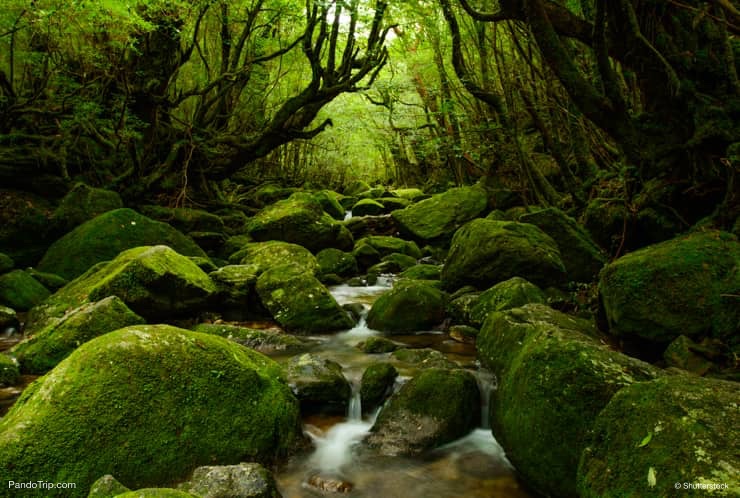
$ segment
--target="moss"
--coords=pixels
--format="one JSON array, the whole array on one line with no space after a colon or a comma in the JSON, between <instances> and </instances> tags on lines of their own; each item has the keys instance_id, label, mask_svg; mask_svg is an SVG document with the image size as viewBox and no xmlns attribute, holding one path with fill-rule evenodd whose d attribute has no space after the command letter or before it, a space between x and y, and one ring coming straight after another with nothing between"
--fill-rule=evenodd
<instances>
[{"instance_id":1,"label":"moss","mask_svg":"<svg viewBox=\"0 0 740 498\"><path fill-rule=\"evenodd\" d=\"M556 243L536 226L524 223L506 222L478 219L467 224L455 233L449 253L441 274L442 285L445 289L453 290L466 285L471 285L481 288L487 288L499 282L515 276L520 276L539 286L561 285L565 279L565 269Z\"/></svg>"},{"instance_id":2,"label":"moss","mask_svg":"<svg viewBox=\"0 0 740 498\"><path fill-rule=\"evenodd\" d=\"M29 274L22 270L14 270L0 276L0 303L19 311L25 311L40 303L50 296L49 291Z\"/></svg>"},{"instance_id":3,"label":"moss","mask_svg":"<svg viewBox=\"0 0 740 498\"><path fill-rule=\"evenodd\" d=\"M93 303L88 303L68 313L59 321L52 324L13 348L11 353L18 359L22 372L39 375L43 374L50 370L70 354L78 347L91 339L126 326L146 323L144 319L134 313L118 297L112 296Z\"/></svg>"},{"instance_id":4,"label":"moss","mask_svg":"<svg viewBox=\"0 0 740 498\"><path fill-rule=\"evenodd\" d=\"M197 496L183 491L167 488L147 488L134 491L130 491L116 496L115 498L198 498Z\"/></svg>"},{"instance_id":5,"label":"moss","mask_svg":"<svg viewBox=\"0 0 740 498\"><path fill-rule=\"evenodd\" d=\"M384 212L390 212L399 209L403 209L407 207L411 204L411 201L406 199L395 197L382 197L377 200L384 208Z\"/></svg>"},{"instance_id":6,"label":"moss","mask_svg":"<svg viewBox=\"0 0 740 498\"><path fill-rule=\"evenodd\" d=\"M20 374L18 364L10 357L4 354L0 353L0 387L11 386L16 384L20 378Z\"/></svg>"},{"instance_id":7,"label":"moss","mask_svg":"<svg viewBox=\"0 0 740 498\"><path fill-rule=\"evenodd\" d=\"M27 268L25 271L46 288L52 291L56 291L69 283L69 281L57 275L49 273L41 272L33 268Z\"/></svg>"},{"instance_id":8,"label":"moss","mask_svg":"<svg viewBox=\"0 0 740 498\"><path fill-rule=\"evenodd\" d=\"M366 368L362 375L360 393L362 407L364 411L368 411L381 404L392 390L395 381L398 376L398 372L395 367L388 363L375 363Z\"/></svg>"},{"instance_id":9,"label":"moss","mask_svg":"<svg viewBox=\"0 0 740 498\"><path fill-rule=\"evenodd\" d=\"M451 338L459 342L470 344L474 344L479 333L479 329L470 326L464 325L453 325L449 327L448 332Z\"/></svg>"},{"instance_id":10,"label":"moss","mask_svg":"<svg viewBox=\"0 0 740 498\"><path fill-rule=\"evenodd\" d=\"M48 236L49 221L53 211L52 205L48 199L26 192L0 188L0 247L4 253L13 259L17 267L22 268L36 265L51 241Z\"/></svg>"},{"instance_id":11,"label":"moss","mask_svg":"<svg viewBox=\"0 0 740 498\"><path fill-rule=\"evenodd\" d=\"M95 217L112 210L123 208L123 203L119 195L115 192L91 187L83 183L77 183L62 200L50 219L55 232L62 234Z\"/></svg>"},{"instance_id":12,"label":"moss","mask_svg":"<svg viewBox=\"0 0 740 498\"><path fill-rule=\"evenodd\" d=\"M319 252L316 257L322 274L334 274L342 276L352 276L357 274L358 270L357 262L352 254L333 248L328 248Z\"/></svg>"},{"instance_id":13,"label":"moss","mask_svg":"<svg viewBox=\"0 0 740 498\"><path fill-rule=\"evenodd\" d=\"M130 209L117 209L98 216L82 224L52 244L37 267L39 271L53 273L70 280L80 275L96 263L115 258L121 251L140 246L166 244L179 253L188 256L206 257L205 253L190 239L167 224L152 220Z\"/></svg>"},{"instance_id":14,"label":"moss","mask_svg":"<svg viewBox=\"0 0 740 498\"><path fill-rule=\"evenodd\" d=\"M429 348L401 348L396 350L391 354L391 358L396 361L412 365L417 368L434 368L453 369L460 368L458 364L450 360L442 352Z\"/></svg>"},{"instance_id":15,"label":"moss","mask_svg":"<svg viewBox=\"0 0 740 498\"><path fill-rule=\"evenodd\" d=\"M370 186L365 182L360 180L356 180L345 187L344 192L343 190L344 195L349 196L355 196L363 192L370 190Z\"/></svg>"},{"instance_id":16,"label":"moss","mask_svg":"<svg viewBox=\"0 0 740 498\"><path fill-rule=\"evenodd\" d=\"M740 496L740 457L737 451L737 443L740 439L740 412L738 405L740 390L737 383L680 375L634 384L619 391L599 415L594 425L592 442L583 453L578 470L578 493L583 497L620 496L662 497L667 496ZM675 491L673 483L712 484L726 485L726 489L706 490L681 488ZM655 483L650 485L648 478L651 468Z\"/></svg>"},{"instance_id":17,"label":"moss","mask_svg":"<svg viewBox=\"0 0 740 498\"><path fill-rule=\"evenodd\" d=\"M400 333L423 330L427 330L441 322L444 318L446 302L446 295L425 281L403 281L397 283L393 289L383 294L376 300L368 314L367 321L368 327L390 333Z\"/></svg>"},{"instance_id":18,"label":"moss","mask_svg":"<svg viewBox=\"0 0 740 498\"><path fill-rule=\"evenodd\" d=\"M11 257L5 254L0 252L0 274L6 273L11 270L15 267L15 263Z\"/></svg>"},{"instance_id":19,"label":"moss","mask_svg":"<svg viewBox=\"0 0 740 498\"><path fill-rule=\"evenodd\" d=\"M309 353L293 357L288 364L287 369L288 382L296 396L299 400L304 411L319 411L344 414L349 403L351 395L351 386L343 374L341 365L335 362Z\"/></svg>"},{"instance_id":20,"label":"moss","mask_svg":"<svg viewBox=\"0 0 740 498\"><path fill-rule=\"evenodd\" d=\"M423 257L416 243L389 236L367 236L355 242L352 253L355 257L361 267L367 268L377 263L385 256L395 253L403 254L416 259Z\"/></svg>"},{"instance_id":21,"label":"moss","mask_svg":"<svg viewBox=\"0 0 740 498\"><path fill-rule=\"evenodd\" d=\"M343 220L345 215L345 210L339 202L340 194L330 190L323 190L313 194L314 199L319 203L324 211L335 219L338 220Z\"/></svg>"},{"instance_id":22,"label":"moss","mask_svg":"<svg viewBox=\"0 0 740 498\"><path fill-rule=\"evenodd\" d=\"M585 209L581 220L585 227L600 246L606 249L613 254L620 244L621 238L624 228L625 220L629 220L629 214L623 201L618 199L604 198L595 198L589 202Z\"/></svg>"},{"instance_id":23,"label":"moss","mask_svg":"<svg viewBox=\"0 0 740 498\"><path fill-rule=\"evenodd\" d=\"M472 324L471 313L474 306L476 305L481 293L476 291L471 287L463 287L455 293L451 295L446 311L453 323L466 324ZM467 292L459 292L465 290Z\"/></svg>"},{"instance_id":24,"label":"moss","mask_svg":"<svg viewBox=\"0 0 740 498\"><path fill-rule=\"evenodd\" d=\"M371 336L364 341L357 344L357 348L367 354L379 354L392 352L398 349L401 346L391 340L380 336Z\"/></svg>"},{"instance_id":25,"label":"moss","mask_svg":"<svg viewBox=\"0 0 740 498\"><path fill-rule=\"evenodd\" d=\"M494 311L503 311L509 309L523 306L530 303L546 303L546 296L538 287L522 278L518 277L514 277L497 284L481 294L470 311L470 322L480 327L485 320L488 314Z\"/></svg>"},{"instance_id":26,"label":"moss","mask_svg":"<svg viewBox=\"0 0 740 498\"><path fill-rule=\"evenodd\" d=\"M411 205L405 209L393 211L392 216L397 222L402 233L416 240L435 241L442 239L447 239L462 225L480 215L487 207L487 196L484 189L476 186L453 188L443 193L435 195L430 198Z\"/></svg>"},{"instance_id":27,"label":"moss","mask_svg":"<svg viewBox=\"0 0 740 498\"><path fill-rule=\"evenodd\" d=\"M49 373L29 386L6 416L0 420L0 475L16 481L77 482L76 490L35 490L26 496L84 496L91 484L101 475L111 474L131 488L165 484L183 478L197 466L214 463L233 464L242 461L270 461L289 452L301 437L298 404L283 380L282 370L277 364L260 354L221 338L162 325L150 326L143 325L124 328L87 342Z\"/></svg>"},{"instance_id":28,"label":"moss","mask_svg":"<svg viewBox=\"0 0 740 498\"><path fill-rule=\"evenodd\" d=\"M11 308L1 305L0 306L0 334L5 333L8 328L13 328L20 331L20 325L16 311Z\"/></svg>"},{"instance_id":29,"label":"moss","mask_svg":"<svg viewBox=\"0 0 740 498\"><path fill-rule=\"evenodd\" d=\"M311 342L297 338L297 337L271 330L263 330L234 325L224 324L209 324L203 323L196 326L193 330L197 332L216 335L230 340L249 348L264 352L284 351L291 352L296 352L304 350L310 346Z\"/></svg>"},{"instance_id":30,"label":"moss","mask_svg":"<svg viewBox=\"0 0 740 498\"><path fill-rule=\"evenodd\" d=\"M219 308L228 307L248 307L253 301L256 295L255 287L259 272L259 266L252 264L246 265L228 265L210 273L209 276L215 284L217 288L217 300Z\"/></svg>"},{"instance_id":31,"label":"moss","mask_svg":"<svg viewBox=\"0 0 740 498\"><path fill-rule=\"evenodd\" d=\"M267 241L269 242L253 243L247 244L244 248L230 257L230 262L245 265L255 265L258 275L273 267L284 264L294 264L313 274L317 274L319 270L319 265L315 257L305 248L296 244L289 243L281 241Z\"/></svg>"},{"instance_id":32,"label":"moss","mask_svg":"<svg viewBox=\"0 0 740 498\"><path fill-rule=\"evenodd\" d=\"M225 228L222 219L218 216L200 209L186 208L173 208L155 205L149 205L141 207L141 212L145 215L151 218L168 224L184 233L193 232L210 232L223 233Z\"/></svg>"},{"instance_id":33,"label":"moss","mask_svg":"<svg viewBox=\"0 0 740 498\"><path fill-rule=\"evenodd\" d=\"M439 280L442 267L441 265L422 264L418 264L408 268L399 274L399 278L403 278L415 280Z\"/></svg>"},{"instance_id":34,"label":"moss","mask_svg":"<svg viewBox=\"0 0 740 498\"><path fill-rule=\"evenodd\" d=\"M258 187L251 195L251 205L261 208L272 204L278 201L288 198L299 190L299 189L292 187L284 187L274 184L266 184Z\"/></svg>"},{"instance_id":35,"label":"moss","mask_svg":"<svg viewBox=\"0 0 740 498\"><path fill-rule=\"evenodd\" d=\"M118 495L125 493L132 490L129 489L119 482L111 475L106 475L95 481L91 487L87 498L113 498Z\"/></svg>"},{"instance_id":36,"label":"moss","mask_svg":"<svg viewBox=\"0 0 740 498\"><path fill-rule=\"evenodd\" d=\"M403 188L401 189L396 189L392 190L393 194L402 199L406 199L412 201L417 201L429 196L421 190L417 188Z\"/></svg>"},{"instance_id":37,"label":"moss","mask_svg":"<svg viewBox=\"0 0 740 498\"><path fill-rule=\"evenodd\" d=\"M353 205L351 210L353 216L379 215L384 213L385 209L384 205L377 201L373 199L362 199Z\"/></svg>"}]
</instances>

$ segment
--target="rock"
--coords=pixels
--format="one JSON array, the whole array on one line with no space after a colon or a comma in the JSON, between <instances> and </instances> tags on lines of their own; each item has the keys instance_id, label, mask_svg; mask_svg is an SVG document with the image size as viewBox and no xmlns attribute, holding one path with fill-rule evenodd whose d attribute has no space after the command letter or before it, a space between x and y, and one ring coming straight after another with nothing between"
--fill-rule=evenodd
<instances>
[{"instance_id":1,"label":"rock","mask_svg":"<svg viewBox=\"0 0 740 498\"><path fill-rule=\"evenodd\" d=\"M361 303L356 302L354 303L346 303L341 305L342 309L346 311L350 314L354 321L358 321L362 318L365 313L365 306Z\"/></svg>"},{"instance_id":2,"label":"rock","mask_svg":"<svg viewBox=\"0 0 740 498\"><path fill-rule=\"evenodd\" d=\"M45 300L50 295L49 291L29 274L22 270L14 270L0 276L0 305L6 305L18 311L26 311Z\"/></svg>"},{"instance_id":3,"label":"rock","mask_svg":"<svg viewBox=\"0 0 740 498\"><path fill-rule=\"evenodd\" d=\"M146 488L138 490L126 492L115 497L116 498L198 498L197 496L181 491L169 488Z\"/></svg>"},{"instance_id":4,"label":"rock","mask_svg":"<svg viewBox=\"0 0 740 498\"><path fill-rule=\"evenodd\" d=\"M455 293L450 297L450 301L446 309L447 314L454 323L467 324L472 324L473 322L471 316L472 310L477 303L481 293L479 292L471 292L472 287L468 287L467 292L461 293L459 291Z\"/></svg>"},{"instance_id":5,"label":"rock","mask_svg":"<svg viewBox=\"0 0 740 498\"><path fill-rule=\"evenodd\" d=\"M57 275L50 273L41 272L33 268L27 268L25 271L46 288L51 291L55 292L69 283L69 281Z\"/></svg>"},{"instance_id":6,"label":"rock","mask_svg":"<svg viewBox=\"0 0 740 498\"><path fill-rule=\"evenodd\" d=\"M376 354L389 353L399 349L400 345L391 340L384 337L376 336L372 336L359 343L355 346L361 351L367 354Z\"/></svg>"},{"instance_id":7,"label":"rock","mask_svg":"<svg viewBox=\"0 0 740 498\"><path fill-rule=\"evenodd\" d=\"M250 204L260 208L267 206L284 199L288 198L293 194L299 191L299 189L292 187L284 187L274 184L265 184L260 186L252 192Z\"/></svg>"},{"instance_id":8,"label":"rock","mask_svg":"<svg viewBox=\"0 0 740 498\"><path fill-rule=\"evenodd\" d=\"M254 239L250 236L245 234L239 234L227 238L221 250L220 256L233 263L238 263L242 256L239 258L231 259L232 255L241 250L249 244L254 243Z\"/></svg>"},{"instance_id":9,"label":"rock","mask_svg":"<svg viewBox=\"0 0 740 498\"><path fill-rule=\"evenodd\" d=\"M59 235L65 234L76 227L104 213L125 207L117 192L91 187L83 183L77 183L65 196L53 213L50 219L53 232Z\"/></svg>"},{"instance_id":10,"label":"rock","mask_svg":"<svg viewBox=\"0 0 740 498\"><path fill-rule=\"evenodd\" d=\"M254 307L258 300L255 288L259 271L259 266L252 264L244 265L228 265L218 269L208 274L216 286L217 290L217 295L215 300L220 308L235 308L241 311Z\"/></svg>"},{"instance_id":11,"label":"rock","mask_svg":"<svg viewBox=\"0 0 740 498\"><path fill-rule=\"evenodd\" d=\"M357 274L358 270L357 262L351 253L344 252L334 248L330 248L320 251L316 256L321 274L335 274L341 276L353 276Z\"/></svg>"},{"instance_id":12,"label":"rock","mask_svg":"<svg viewBox=\"0 0 740 498\"><path fill-rule=\"evenodd\" d=\"M88 341L45 376L29 386L7 415L0 420L0 472L6 479L18 481L76 482L77 490L46 490L34 496L82 496L98 476L111 472L133 489L182 479L197 466L213 462L234 463L241 461L270 462L288 453L302 439L298 404L284 381L282 368L267 357L219 337L188 331L165 325L142 325L125 328Z\"/></svg>"},{"instance_id":13,"label":"rock","mask_svg":"<svg viewBox=\"0 0 740 498\"><path fill-rule=\"evenodd\" d=\"M430 197L421 190L417 188L403 188L401 189L395 189L391 192L399 198L408 200L414 202Z\"/></svg>"},{"instance_id":14,"label":"rock","mask_svg":"<svg viewBox=\"0 0 740 498\"><path fill-rule=\"evenodd\" d=\"M226 243L227 235L221 232L213 232L191 231L187 235L200 247L206 251L210 255L216 255L220 253L223 246Z\"/></svg>"},{"instance_id":15,"label":"rock","mask_svg":"<svg viewBox=\"0 0 740 498\"><path fill-rule=\"evenodd\" d=\"M165 246L145 247L125 250L112 261L95 266L50 297L40 305L33 308L29 314L27 326L29 330L37 330L85 303L98 301L110 296L117 296L133 311L149 320L155 320L189 314L204 307L217 289L210 278L188 258Z\"/></svg>"},{"instance_id":16,"label":"rock","mask_svg":"<svg viewBox=\"0 0 740 498\"><path fill-rule=\"evenodd\" d=\"M394 237L386 236L369 236L361 239L356 242L352 252L361 268L367 268L379 262L385 256L395 253L405 254L413 258L418 259L422 257L421 251L415 243Z\"/></svg>"},{"instance_id":17,"label":"rock","mask_svg":"<svg viewBox=\"0 0 740 498\"><path fill-rule=\"evenodd\" d=\"M676 367L693 373L700 376L706 374L713 368L714 364L701 353L703 348L687 337L680 335L667 347L663 354L663 358L668 367Z\"/></svg>"},{"instance_id":18,"label":"rock","mask_svg":"<svg viewBox=\"0 0 740 498\"><path fill-rule=\"evenodd\" d=\"M280 241L269 241L260 243L250 243L229 258L230 262L245 265L255 265L258 275L271 268L288 263L296 265L313 274L319 273L319 264L316 259L308 250L303 247L298 245Z\"/></svg>"},{"instance_id":19,"label":"rock","mask_svg":"<svg viewBox=\"0 0 740 498\"><path fill-rule=\"evenodd\" d=\"M265 353L278 352L298 352L306 349L313 343L305 339L298 338L292 335L282 333L272 330L264 330L228 324L215 324L203 323L195 326L193 330L197 332L215 335L228 339L244 346Z\"/></svg>"},{"instance_id":20,"label":"rock","mask_svg":"<svg viewBox=\"0 0 740 498\"><path fill-rule=\"evenodd\" d=\"M339 305L326 288L310 273L301 268L291 264L284 264L270 269L261 274L257 281L256 290L264 306L278 323L291 332L307 334L324 333L353 328L354 323L350 317Z\"/></svg>"},{"instance_id":21,"label":"rock","mask_svg":"<svg viewBox=\"0 0 740 498\"><path fill-rule=\"evenodd\" d=\"M710 336L737 345L740 339L736 333L740 317L740 308L736 297L740 292L740 245L735 237L725 232L709 231L691 233L628 254L607 265L600 274L599 291L610 333L620 337L637 338L655 343L668 343L680 335L695 338Z\"/></svg>"},{"instance_id":22,"label":"rock","mask_svg":"<svg viewBox=\"0 0 740 498\"><path fill-rule=\"evenodd\" d=\"M360 394L362 410L368 412L373 410L382 404L388 395L392 392L395 381L398 376L398 372L395 367L388 363L374 363L366 368L362 376L361 381Z\"/></svg>"},{"instance_id":23,"label":"rock","mask_svg":"<svg viewBox=\"0 0 740 498\"><path fill-rule=\"evenodd\" d=\"M429 348L399 348L390 355L393 360L412 365L416 368L456 369L461 367L458 364L450 360L443 354L439 351Z\"/></svg>"},{"instance_id":24,"label":"rock","mask_svg":"<svg viewBox=\"0 0 740 498\"><path fill-rule=\"evenodd\" d=\"M472 323L478 326L482 325L489 313L495 311L502 311L526 305L532 303L538 303L545 304L547 301L545 294L536 286L524 279L519 277L514 277L497 284L481 294L470 311L470 319Z\"/></svg>"},{"instance_id":25,"label":"rock","mask_svg":"<svg viewBox=\"0 0 740 498\"><path fill-rule=\"evenodd\" d=\"M597 416L617 391L630 384L655 378L660 372L650 365L613 351L588 336L593 328L591 323L565 315L541 304L530 304L523 307L489 314L477 339L478 357L482 364L492 370L498 380L498 388L492 393L490 410L493 432L506 451L507 457L530 485L544 495L568 497L575 496L576 471L581 453L588 443L589 435Z\"/></svg>"},{"instance_id":26,"label":"rock","mask_svg":"<svg viewBox=\"0 0 740 498\"><path fill-rule=\"evenodd\" d=\"M390 399L383 408L371 430L371 434L367 439L368 444L386 455L417 455L463 436L475 427L479 420L480 410L480 397L475 377L467 371L459 370L428 369L421 372L403 386Z\"/></svg>"},{"instance_id":27,"label":"rock","mask_svg":"<svg viewBox=\"0 0 740 498\"><path fill-rule=\"evenodd\" d=\"M384 207L384 211L386 214L395 210L407 208L411 203L411 201L406 199L395 197L382 197L376 200Z\"/></svg>"},{"instance_id":28,"label":"rock","mask_svg":"<svg viewBox=\"0 0 740 498\"><path fill-rule=\"evenodd\" d=\"M112 475L108 474L94 481L86 498L113 498L119 495L130 491L130 489L126 487L118 481L112 476Z\"/></svg>"},{"instance_id":29,"label":"rock","mask_svg":"<svg viewBox=\"0 0 740 498\"><path fill-rule=\"evenodd\" d=\"M247 231L256 241L280 240L300 245L314 252L329 247L335 247L341 249L350 249L352 242L350 233L342 234L343 226L323 211L322 205L309 194L299 192L294 194L289 198L275 203L263 209L247 223Z\"/></svg>"},{"instance_id":30,"label":"rock","mask_svg":"<svg viewBox=\"0 0 740 498\"><path fill-rule=\"evenodd\" d=\"M126 326L144 324L145 320L130 310L122 300L115 296L110 296L99 301L85 304L67 313L57 322L51 324L13 348L11 352L17 358L24 373L39 375L46 373L74 351L78 347L91 339Z\"/></svg>"},{"instance_id":31,"label":"rock","mask_svg":"<svg viewBox=\"0 0 740 498\"><path fill-rule=\"evenodd\" d=\"M347 196L355 196L363 192L370 190L370 186L365 182L360 180L356 180L344 188L343 194Z\"/></svg>"},{"instance_id":32,"label":"rock","mask_svg":"<svg viewBox=\"0 0 740 498\"><path fill-rule=\"evenodd\" d=\"M581 222L599 245L609 251L612 255L619 246L624 229L625 219L629 219L629 214L623 201L617 199L601 198L593 198L588 204L585 209L581 218Z\"/></svg>"},{"instance_id":33,"label":"rock","mask_svg":"<svg viewBox=\"0 0 740 498\"><path fill-rule=\"evenodd\" d=\"M398 229L395 220L389 215L352 217L342 223L346 226L356 240L369 236L376 236L380 235L391 236L397 233Z\"/></svg>"},{"instance_id":34,"label":"rock","mask_svg":"<svg viewBox=\"0 0 740 498\"><path fill-rule=\"evenodd\" d=\"M288 364L287 373L289 385L300 402L303 410L345 414L351 395L351 386L343 374L341 365L335 362L309 353L291 358Z\"/></svg>"},{"instance_id":35,"label":"rock","mask_svg":"<svg viewBox=\"0 0 740 498\"><path fill-rule=\"evenodd\" d=\"M448 329L448 333L451 338L458 342L469 344L474 344L479 333L479 330L473 327L466 325L453 325Z\"/></svg>"},{"instance_id":36,"label":"rock","mask_svg":"<svg viewBox=\"0 0 740 498\"><path fill-rule=\"evenodd\" d=\"M446 297L443 292L430 285L425 281L407 281L397 282L393 289L381 295L373 304L368 314L367 321L368 327L388 333L400 333L427 330L440 323L444 318L446 302Z\"/></svg>"},{"instance_id":37,"label":"rock","mask_svg":"<svg viewBox=\"0 0 740 498\"><path fill-rule=\"evenodd\" d=\"M459 227L480 215L487 207L487 195L484 189L475 186L454 188L430 198L411 205L405 209L394 211L391 215L397 222L402 233L414 239L429 242L449 238Z\"/></svg>"},{"instance_id":38,"label":"rock","mask_svg":"<svg viewBox=\"0 0 740 498\"><path fill-rule=\"evenodd\" d=\"M397 253L393 253L381 258L381 264L385 263L389 268L391 273L399 273L417 264L417 258L403 254Z\"/></svg>"},{"instance_id":39,"label":"rock","mask_svg":"<svg viewBox=\"0 0 740 498\"><path fill-rule=\"evenodd\" d=\"M572 218L556 208L551 207L522 215L518 221L535 225L551 237L557 243L569 280L584 282L592 282L606 262L606 257L603 252L591 238L587 231Z\"/></svg>"},{"instance_id":40,"label":"rock","mask_svg":"<svg viewBox=\"0 0 740 498\"><path fill-rule=\"evenodd\" d=\"M12 358L4 354L0 353L0 387L12 386L18 383L20 376L19 366Z\"/></svg>"},{"instance_id":41,"label":"rock","mask_svg":"<svg viewBox=\"0 0 740 498\"><path fill-rule=\"evenodd\" d=\"M442 267L441 265L422 264L418 264L408 268L399 274L399 278L403 278L415 280L439 280Z\"/></svg>"},{"instance_id":42,"label":"rock","mask_svg":"<svg viewBox=\"0 0 740 498\"><path fill-rule=\"evenodd\" d=\"M515 276L520 276L539 286L545 287L559 285L565 281L565 269L556 244L549 236L533 225L514 222L505 222L479 219L466 224L455 233L449 253L441 274L442 287L448 290L454 290L465 285L471 285L481 288L486 288Z\"/></svg>"},{"instance_id":43,"label":"rock","mask_svg":"<svg viewBox=\"0 0 740 498\"><path fill-rule=\"evenodd\" d=\"M317 490L322 493L330 493L334 494L341 493L349 493L354 489L353 483L333 477L322 476L317 474L309 477L305 484Z\"/></svg>"},{"instance_id":44,"label":"rock","mask_svg":"<svg viewBox=\"0 0 740 498\"><path fill-rule=\"evenodd\" d=\"M182 255L206 257L205 253L190 239L167 224L152 220L130 209L123 208L102 214L82 224L52 244L37 267L39 271L56 274L69 280L74 279L99 262L113 259L122 251L136 247L161 244L167 245Z\"/></svg>"},{"instance_id":45,"label":"rock","mask_svg":"<svg viewBox=\"0 0 740 498\"><path fill-rule=\"evenodd\" d=\"M345 208L340 204L339 199L342 195L330 190L322 190L313 194L314 199L320 204L323 210L333 218L340 221L344 219L345 215Z\"/></svg>"},{"instance_id":46,"label":"rock","mask_svg":"<svg viewBox=\"0 0 740 498\"><path fill-rule=\"evenodd\" d=\"M11 257L3 253L0 253L0 274L6 273L11 270L15 267L15 263Z\"/></svg>"},{"instance_id":47,"label":"rock","mask_svg":"<svg viewBox=\"0 0 740 498\"><path fill-rule=\"evenodd\" d=\"M27 192L0 188L0 247L5 254L11 258L19 268L36 265L52 239L47 236L53 209L49 199Z\"/></svg>"},{"instance_id":48,"label":"rock","mask_svg":"<svg viewBox=\"0 0 740 498\"><path fill-rule=\"evenodd\" d=\"M377 201L373 199L361 199L356 203L352 207L352 216L364 216L368 215L373 216L382 214L386 211L384 205Z\"/></svg>"},{"instance_id":49,"label":"rock","mask_svg":"<svg viewBox=\"0 0 740 498\"><path fill-rule=\"evenodd\" d=\"M219 216L210 213L204 210L191 208L173 208L156 205L146 205L141 207L141 213L153 219L166 223L178 230L184 233L195 232L208 232L223 233L225 228L223 221Z\"/></svg>"},{"instance_id":50,"label":"rock","mask_svg":"<svg viewBox=\"0 0 740 498\"><path fill-rule=\"evenodd\" d=\"M202 498L281 498L272 474L264 466L254 463L240 463L239 465L219 466L208 466L196 468L188 482L181 485L182 489Z\"/></svg>"},{"instance_id":51,"label":"rock","mask_svg":"<svg viewBox=\"0 0 740 498\"><path fill-rule=\"evenodd\" d=\"M590 444L583 452L578 470L578 492L581 497L622 496L738 496L740 492L740 458L736 446L740 438L740 414L737 403L740 398L740 389L737 383L680 375L633 384L616 393L596 419ZM699 487L712 484L722 486L714 490ZM684 487L684 482L697 487L691 489Z\"/></svg>"},{"instance_id":52,"label":"rock","mask_svg":"<svg viewBox=\"0 0 740 498\"><path fill-rule=\"evenodd\" d=\"M2 335L7 329L12 328L20 331L20 324L17 315L16 311L11 308L1 305L0 306L0 335Z\"/></svg>"}]
</instances>

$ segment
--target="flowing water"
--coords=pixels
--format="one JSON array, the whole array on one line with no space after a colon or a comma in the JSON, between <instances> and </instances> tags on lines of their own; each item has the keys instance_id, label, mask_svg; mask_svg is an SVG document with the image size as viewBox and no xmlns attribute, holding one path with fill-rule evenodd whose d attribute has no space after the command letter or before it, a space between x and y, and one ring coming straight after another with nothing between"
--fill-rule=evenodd
<instances>
[{"instance_id":1,"label":"flowing water","mask_svg":"<svg viewBox=\"0 0 740 498\"><path fill-rule=\"evenodd\" d=\"M375 362L388 360L389 355L369 355L360 352L355 346L368 337L379 333L367 327L364 315L355 328L326 339L312 352L340 363L348 380L353 384L353 394L346 417L312 415L304 419L304 429L313 442L313 451L295 458L279 471L276 477L284 498L335 496L371 498L400 498L413 497L436 498L476 497L527 498L533 497L517 479L514 470L488 427L488 401L496 379L488 372L475 369L482 396L482 426L463 438L416 458L382 456L364 446L362 442L374 423L377 412L363 415L359 395L360 378L365 368ZM456 343L440 332L430 332L406 336L394 336L393 340L405 343L410 347L431 347L445 353L447 357L467 367L475 366L475 350L469 346ZM390 279L380 279L377 285L370 287L351 287L344 285L332 287L332 293L340 304L362 303L366 312L377 296L389 289ZM397 386L415 373L413 367L397 365L401 374Z\"/></svg>"}]
</instances>

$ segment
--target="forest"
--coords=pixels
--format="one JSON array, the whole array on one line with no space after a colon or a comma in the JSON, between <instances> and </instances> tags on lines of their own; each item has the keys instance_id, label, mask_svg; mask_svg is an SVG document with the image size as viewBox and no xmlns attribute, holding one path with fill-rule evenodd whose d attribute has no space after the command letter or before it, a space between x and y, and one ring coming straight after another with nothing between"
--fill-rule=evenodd
<instances>
[{"instance_id":1,"label":"forest","mask_svg":"<svg viewBox=\"0 0 740 498\"><path fill-rule=\"evenodd\" d=\"M4 0L0 14L0 496L163 497L507 497L740 496L740 76L740 4L732 0Z\"/></svg>"}]
</instances>

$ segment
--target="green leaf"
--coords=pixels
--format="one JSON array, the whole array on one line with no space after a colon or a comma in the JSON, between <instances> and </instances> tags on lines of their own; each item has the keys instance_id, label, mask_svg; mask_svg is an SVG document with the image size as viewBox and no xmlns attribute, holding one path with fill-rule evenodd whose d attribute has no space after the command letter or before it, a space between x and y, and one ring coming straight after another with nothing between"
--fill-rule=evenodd
<instances>
[{"instance_id":1,"label":"green leaf","mask_svg":"<svg viewBox=\"0 0 740 498\"><path fill-rule=\"evenodd\" d=\"M644 437L636 447L641 448L647 446L650 442L653 436L653 432L649 432L647 436Z\"/></svg>"}]
</instances>

